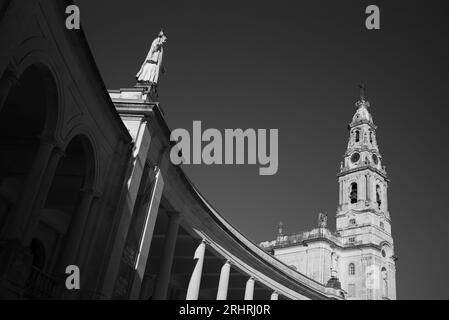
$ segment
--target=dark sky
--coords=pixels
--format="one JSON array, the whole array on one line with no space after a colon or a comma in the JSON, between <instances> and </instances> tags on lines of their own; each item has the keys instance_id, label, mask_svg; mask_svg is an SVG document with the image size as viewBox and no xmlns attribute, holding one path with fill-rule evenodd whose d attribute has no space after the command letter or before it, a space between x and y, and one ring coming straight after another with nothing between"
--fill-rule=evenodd
<instances>
[{"instance_id":1,"label":"dark sky","mask_svg":"<svg viewBox=\"0 0 449 320\"><path fill-rule=\"evenodd\" d=\"M357 84L366 83L374 121L379 126L377 137L391 182L389 186L389 202L396 252L400 258L397 264L397 291L399 299L448 299L449 241L449 213L447 200L449 185L448 121L449 55L448 19L444 1L268 1L144 1L78 0L81 12L81 22L106 85L111 90L135 85L134 76L146 55L152 41L162 26L168 37L164 58L167 71L159 85L160 100L170 127L191 129L193 120L201 120L203 128L245 128L279 129L279 170L276 176L258 176L258 166L208 166L185 167L190 177L210 202L238 229L254 241L269 240L275 237L278 222L283 221L287 234L315 228L319 210L328 213L333 229L338 199L337 174L348 139L347 126L353 115L358 94ZM368 31L365 27L365 7L370 4L379 5L381 13L381 31Z\"/></svg>"}]
</instances>

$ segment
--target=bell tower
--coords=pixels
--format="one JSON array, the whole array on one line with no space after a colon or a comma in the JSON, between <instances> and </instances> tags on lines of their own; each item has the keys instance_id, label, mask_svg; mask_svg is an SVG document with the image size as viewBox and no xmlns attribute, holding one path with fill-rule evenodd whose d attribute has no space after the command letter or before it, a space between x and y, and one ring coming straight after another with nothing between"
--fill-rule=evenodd
<instances>
[{"instance_id":1,"label":"bell tower","mask_svg":"<svg viewBox=\"0 0 449 320\"><path fill-rule=\"evenodd\" d=\"M388 177L378 145L376 135L377 128L370 113L370 104L366 99L366 91L364 86L360 85L360 97L355 105L357 109L349 126L349 139L346 151L338 174L339 192L339 203L336 218L336 230L344 246L355 249L353 253L343 259L347 264L346 271L342 272L342 286L350 289L350 296L361 299L396 299L395 276L395 260L390 215L388 207Z\"/></svg>"}]
</instances>

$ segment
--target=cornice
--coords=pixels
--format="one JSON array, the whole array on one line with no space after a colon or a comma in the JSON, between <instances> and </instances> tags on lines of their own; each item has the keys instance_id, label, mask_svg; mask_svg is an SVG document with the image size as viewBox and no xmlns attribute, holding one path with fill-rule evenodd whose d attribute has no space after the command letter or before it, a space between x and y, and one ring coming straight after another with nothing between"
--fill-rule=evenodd
<instances>
[{"instance_id":1,"label":"cornice","mask_svg":"<svg viewBox=\"0 0 449 320\"><path fill-rule=\"evenodd\" d=\"M388 182L390 182L390 180L385 173L376 168L373 167L369 165L364 165L366 166L363 166L343 171L337 174L337 177L342 177L346 175L360 171L367 170L369 170L380 175L382 177Z\"/></svg>"}]
</instances>

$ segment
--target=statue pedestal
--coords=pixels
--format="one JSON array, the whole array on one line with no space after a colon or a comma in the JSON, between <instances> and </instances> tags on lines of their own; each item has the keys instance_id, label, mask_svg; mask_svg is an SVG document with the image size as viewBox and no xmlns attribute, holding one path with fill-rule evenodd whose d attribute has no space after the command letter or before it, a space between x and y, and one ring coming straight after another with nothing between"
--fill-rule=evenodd
<instances>
[{"instance_id":1,"label":"statue pedestal","mask_svg":"<svg viewBox=\"0 0 449 320\"><path fill-rule=\"evenodd\" d=\"M134 87L136 88L143 89L149 100L149 101L153 102L157 102L159 97L158 95L157 88L157 84L153 83L145 82L137 82L135 86Z\"/></svg>"}]
</instances>

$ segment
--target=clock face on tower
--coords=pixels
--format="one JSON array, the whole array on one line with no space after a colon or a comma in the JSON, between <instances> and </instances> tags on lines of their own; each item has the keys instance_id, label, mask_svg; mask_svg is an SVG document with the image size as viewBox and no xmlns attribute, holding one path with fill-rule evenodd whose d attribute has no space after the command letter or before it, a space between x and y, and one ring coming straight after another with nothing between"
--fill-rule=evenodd
<instances>
[{"instance_id":1,"label":"clock face on tower","mask_svg":"<svg viewBox=\"0 0 449 320\"><path fill-rule=\"evenodd\" d=\"M351 157L351 162L354 163L358 162L360 159L360 154L358 153L354 153Z\"/></svg>"}]
</instances>

